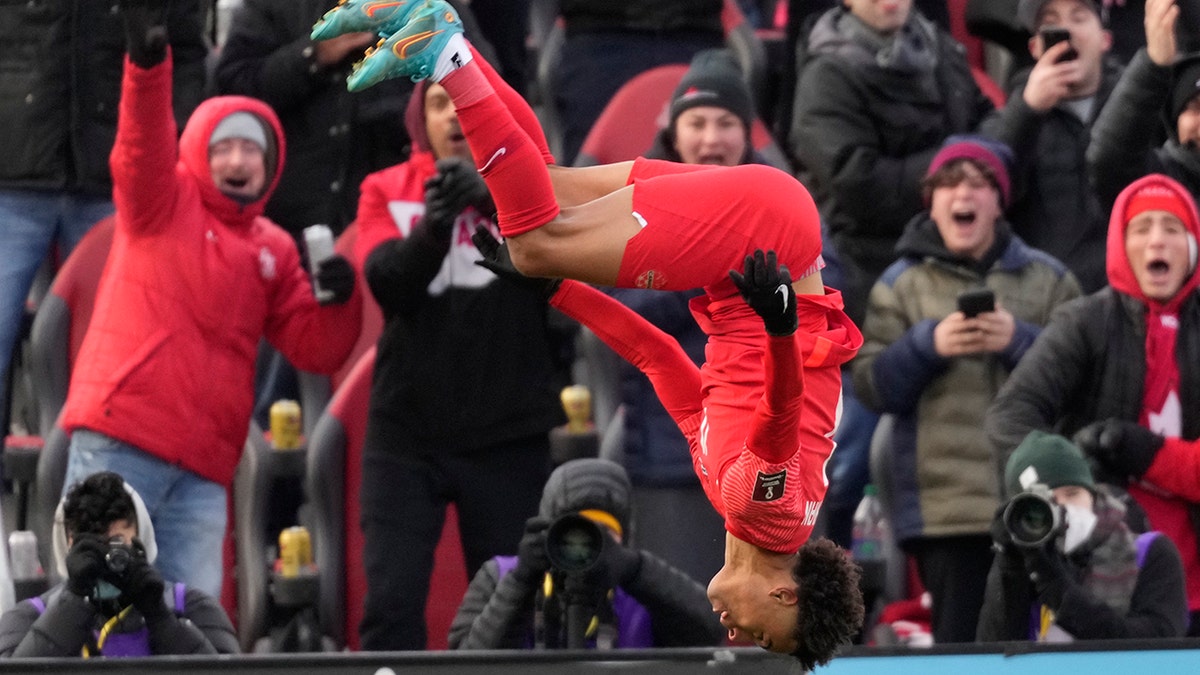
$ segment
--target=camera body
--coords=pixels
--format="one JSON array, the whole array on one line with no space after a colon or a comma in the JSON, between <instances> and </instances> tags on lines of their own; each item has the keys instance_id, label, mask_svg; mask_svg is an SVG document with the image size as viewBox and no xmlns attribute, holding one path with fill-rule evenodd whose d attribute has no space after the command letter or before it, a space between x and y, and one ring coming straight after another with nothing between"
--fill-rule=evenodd
<instances>
[{"instance_id":1,"label":"camera body","mask_svg":"<svg viewBox=\"0 0 1200 675\"><path fill-rule=\"evenodd\" d=\"M588 518L577 513L567 513L554 520L547 529L546 540L546 553L552 568L557 571L567 573L576 573L588 571L594 567L600 559L605 543L605 537L598 524Z\"/></svg>"},{"instance_id":2,"label":"camera body","mask_svg":"<svg viewBox=\"0 0 1200 675\"><path fill-rule=\"evenodd\" d=\"M1066 530L1065 508L1053 501L1053 492L1045 484L1034 484L1025 491L1013 496L1005 506L1002 517L1004 526L1015 545L1025 548L1038 548L1060 537Z\"/></svg>"},{"instance_id":3,"label":"camera body","mask_svg":"<svg viewBox=\"0 0 1200 675\"><path fill-rule=\"evenodd\" d=\"M124 539L118 535L109 539L108 548L105 554L105 563L110 576L117 579L123 579L135 558L139 558L144 555L141 551L125 543Z\"/></svg>"}]
</instances>

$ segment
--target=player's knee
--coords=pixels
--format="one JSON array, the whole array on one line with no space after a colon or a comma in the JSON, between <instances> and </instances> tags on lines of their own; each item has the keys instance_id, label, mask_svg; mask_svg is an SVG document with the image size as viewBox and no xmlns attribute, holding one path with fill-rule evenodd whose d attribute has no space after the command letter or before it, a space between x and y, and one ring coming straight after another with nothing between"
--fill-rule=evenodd
<instances>
[{"instance_id":1,"label":"player's knee","mask_svg":"<svg viewBox=\"0 0 1200 675\"><path fill-rule=\"evenodd\" d=\"M525 276L538 277L554 276L553 258L550 247L546 245L546 238L540 235L537 229L508 239L509 251L514 267Z\"/></svg>"}]
</instances>

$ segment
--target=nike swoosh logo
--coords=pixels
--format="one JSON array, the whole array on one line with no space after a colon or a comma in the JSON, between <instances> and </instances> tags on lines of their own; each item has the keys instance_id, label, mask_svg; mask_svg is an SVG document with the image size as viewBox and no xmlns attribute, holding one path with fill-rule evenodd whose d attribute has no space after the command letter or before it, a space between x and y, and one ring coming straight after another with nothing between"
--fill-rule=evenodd
<instances>
[{"instance_id":1,"label":"nike swoosh logo","mask_svg":"<svg viewBox=\"0 0 1200 675\"><path fill-rule=\"evenodd\" d=\"M420 46L423 50L432 38L445 30L434 31L426 31L409 36L396 42L393 46L392 50L395 55L402 60L408 58L408 50L412 47L416 46L424 40L428 43Z\"/></svg>"},{"instance_id":2,"label":"nike swoosh logo","mask_svg":"<svg viewBox=\"0 0 1200 675\"><path fill-rule=\"evenodd\" d=\"M776 293L780 295L783 303L783 306L781 310L781 314L787 313L788 301L787 284L781 284L776 288Z\"/></svg>"},{"instance_id":3,"label":"nike swoosh logo","mask_svg":"<svg viewBox=\"0 0 1200 675\"><path fill-rule=\"evenodd\" d=\"M363 11L369 18L374 18L375 13L380 10L404 5L406 2L386 2L369 6Z\"/></svg>"},{"instance_id":4,"label":"nike swoosh logo","mask_svg":"<svg viewBox=\"0 0 1200 675\"><path fill-rule=\"evenodd\" d=\"M491 156L484 166L479 169L480 174L481 173L487 170L495 161L501 157L506 154L506 147L501 147Z\"/></svg>"}]
</instances>

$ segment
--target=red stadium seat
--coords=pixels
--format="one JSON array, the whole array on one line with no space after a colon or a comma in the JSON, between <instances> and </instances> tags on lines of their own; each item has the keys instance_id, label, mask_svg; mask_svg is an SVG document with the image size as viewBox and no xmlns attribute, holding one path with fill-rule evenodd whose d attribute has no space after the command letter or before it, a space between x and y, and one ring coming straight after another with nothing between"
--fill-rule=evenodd
<instances>
[{"instance_id":1,"label":"red stadium seat","mask_svg":"<svg viewBox=\"0 0 1200 675\"><path fill-rule=\"evenodd\" d=\"M49 291L40 305L32 327L30 340L31 352L30 366L39 415L38 432L44 437L49 434L65 401L72 368L91 318L101 275L111 247L115 220L111 216L98 222L81 240L55 276Z\"/></svg>"}]
</instances>

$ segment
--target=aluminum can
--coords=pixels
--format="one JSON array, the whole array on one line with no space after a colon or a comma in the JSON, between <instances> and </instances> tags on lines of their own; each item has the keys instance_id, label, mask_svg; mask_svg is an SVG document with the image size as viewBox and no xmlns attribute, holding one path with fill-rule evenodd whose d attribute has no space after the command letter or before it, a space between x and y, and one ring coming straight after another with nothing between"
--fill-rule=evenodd
<instances>
[{"instance_id":1,"label":"aluminum can","mask_svg":"<svg viewBox=\"0 0 1200 675\"><path fill-rule=\"evenodd\" d=\"M38 557L36 534L32 531L26 530L18 530L10 533L8 539L12 579L33 579L43 577L44 573Z\"/></svg>"},{"instance_id":2,"label":"aluminum can","mask_svg":"<svg viewBox=\"0 0 1200 675\"><path fill-rule=\"evenodd\" d=\"M562 390L560 396L561 403L568 420L567 429L569 433L587 433L592 427L590 422L591 412L591 394L589 389L582 385L571 385Z\"/></svg>"},{"instance_id":3,"label":"aluminum can","mask_svg":"<svg viewBox=\"0 0 1200 675\"><path fill-rule=\"evenodd\" d=\"M321 262L327 259L335 254L335 246L332 231L327 225L317 224L304 228L303 235L308 256L312 283L315 296L319 303L324 304L333 299L333 291L321 288L317 279L317 271Z\"/></svg>"},{"instance_id":4,"label":"aluminum can","mask_svg":"<svg viewBox=\"0 0 1200 675\"><path fill-rule=\"evenodd\" d=\"M307 529L302 526L292 526L281 531L279 537L279 574L284 577L298 577L303 570L312 564L311 538Z\"/></svg>"},{"instance_id":5,"label":"aluminum can","mask_svg":"<svg viewBox=\"0 0 1200 675\"><path fill-rule=\"evenodd\" d=\"M270 428L273 446L277 449L296 449L301 446L302 424L302 415L299 403L293 400L283 399L275 402L270 409Z\"/></svg>"}]
</instances>

